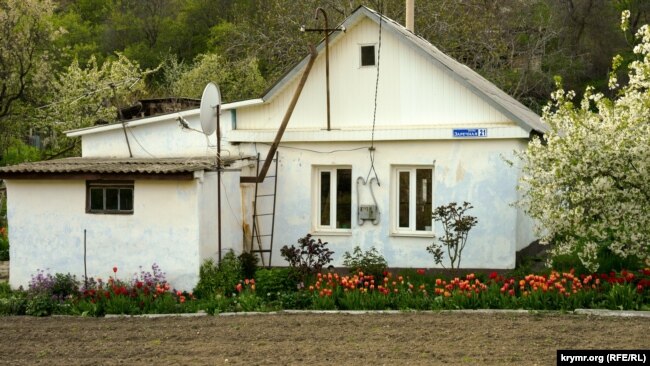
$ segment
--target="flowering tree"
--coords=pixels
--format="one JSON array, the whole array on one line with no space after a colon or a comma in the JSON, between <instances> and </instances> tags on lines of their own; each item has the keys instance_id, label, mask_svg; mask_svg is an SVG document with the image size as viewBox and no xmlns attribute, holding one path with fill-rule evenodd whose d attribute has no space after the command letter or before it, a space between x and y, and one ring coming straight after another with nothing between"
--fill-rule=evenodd
<instances>
[{"instance_id":1,"label":"flowering tree","mask_svg":"<svg viewBox=\"0 0 650 366\"><path fill-rule=\"evenodd\" d=\"M137 62L129 60L124 54L116 53L116 59L110 59L99 65L93 55L87 64L83 66L76 60L68 67L52 82L52 89L51 102L40 108L43 115L36 124L43 128L52 129L54 138L49 144L54 150L61 149L59 139L63 139L62 132L68 130L91 126L100 120L113 123L118 117L118 107L129 106L139 98L146 94L144 78L157 70L142 70Z\"/></svg>"},{"instance_id":2,"label":"flowering tree","mask_svg":"<svg viewBox=\"0 0 650 366\"><path fill-rule=\"evenodd\" d=\"M634 49L637 59L629 64L629 82L624 86L619 85L615 70L623 63L620 56L615 56L609 84L616 96L610 99L588 87L579 103L574 103L575 92L563 90L559 79L551 100L543 111L543 119L549 128L543 139L535 138L519 156L523 163L523 171L519 187L524 194L519 203L537 222L538 233L544 242L553 242L552 254L576 253L586 268L596 271L600 254L611 253L621 258L635 257L650 265L650 29L646 24L636 34L640 42ZM622 27L626 31L629 12L623 12Z\"/></svg>"}]
</instances>

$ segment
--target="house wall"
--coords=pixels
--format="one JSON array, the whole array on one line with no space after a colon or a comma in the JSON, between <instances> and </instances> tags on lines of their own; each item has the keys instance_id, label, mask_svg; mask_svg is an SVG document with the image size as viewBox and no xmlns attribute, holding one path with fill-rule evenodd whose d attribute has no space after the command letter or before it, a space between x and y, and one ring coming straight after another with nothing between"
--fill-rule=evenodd
<instances>
[{"instance_id":1,"label":"house wall","mask_svg":"<svg viewBox=\"0 0 650 366\"><path fill-rule=\"evenodd\" d=\"M227 170L222 173L221 221L222 232L221 241L222 258L229 250L233 250L236 254L240 254L243 248L241 192L239 181L241 175L239 170ZM214 213L218 212L217 181L217 172L209 172L204 174L202 181L199 185L200 195L199 206L200 228L200 257L201 263L207 259L217 260L219 244L218 239L218 215Z\"/></svg>"},{"instance_id":2,"label":"house wall","mask_svg":"<svg viewBox=\"0 0 650 366\"><path fill-rule=\"evenodd\" d=\"M82 135L82 157L129 157L129 146L134 157L143 158L190 157L215 156L217 151L216 146L216 132L207 137L201 131L198 110L183 112L183 117L189 124L191 129L182 128L178 120L180 113L156 117L160 122L143 124L141 120L126 122L126 129L129 142L128 146L123 128L116 128L99 133ZM224 134L231 129L231 111L223 110L221 116L222 131ZM228 155L228 150L223 153Z\"/></svg>"},{"instance_id":3,"label":"house wall","mask_svg":"<svg viewBox=\"0 0 650 366\"><path fill-rule=\"evenodd\" d=\"M361 227L357 223L356 205L361 195L361 204L371 204L372 200L367 187L362 186L358 196L355 187L357 177L367 178L370 168L369 153L364 144L339 142L317 143L284 143L280 149L280 158L277 193L276 224L273 265L286 265L278 250L284 245L295 244L297 239L309 233L330 243L329 247L335 252L335 265L342 265L342 254L358 245L367 250L374 246L382 253L391 267L435 267L433 257L424 249L432 243L432 236L406 236L394 234L391 229L392 209L390 202L391 190L394 186L391 181L391 167L397 165L433 165L435 160L433 191L433 207L449 203L468 201L475 206L469 213L477 217L479 222L471 231L462 259L462 266L468 268L513 268L515 263L515 250L525 244L517 241L527 239L517 229L522 218L511 204L517 199L516 184L519 170L509 166L502 157L512 156L512 151L523 145L517 140L443 140L437 141L408 141L375 143L375 167L381 186L373 186L381 214L380 223L376 226L367 220ZM316 183L312 175L313 165L348 165L352 167L353 185L353 202L352 229L347 233L315 232L314 211L316 194L312 188ZM253 149L253 145L241 144L242 150ZM434 234L441 235L441 227L434 226ZM266 147L258 145L258 149L264 154Z\"/></svg>"},{"instance_id":4,"label":"house wall","mask_svg":"<svg viewBox=\"0 0 650 366\"><path fill-rule=\"evenodd\" d=\"M10 283L12 287L27 286L31 275L35 274L37 269L44 269L51 273L72 273L83 279L84 269L84 229L87 229L87 270L89 276L105 278L112 274L112 266L118 267L118 278L129 279L142 268L149 271L152 264L156 262L167 275L167 280L178 289L191 290L198 280L198 272L200 261L200 203L199 184L196 180L186 181L134 181L134 213L130 215L113 215L89 214L85 213L86 187L84 180L7 180L8 194L8 219L11 224L10 236L11 254Z\"/></svg>"},{"instance_id":5,"label":"house wall","mask_svg":"<svg viewBox=\"0 0 650 366\"><path fill-rule=\"evenodd\" d=\"M459 123L476 125L489 124L513 124L508 118L468 89L402 38L385 29L382 35L380 63L379 93L377 99L376 125L378 129L398 126L403 129L421 126L442 126ZM330 44L330 70L331 126L336 129L368 128L372 125L377 67L360 67L360 45L378 44L378 25L367 18L348 29L345 35ZM325 54L321 53L315 63L293 114L288 129L322 129L326 127L326 109ZM298 76L266 104L237 109L237 127L244 130L277 129L296 88L299 78Z\"/></svg>"}]
</instances>

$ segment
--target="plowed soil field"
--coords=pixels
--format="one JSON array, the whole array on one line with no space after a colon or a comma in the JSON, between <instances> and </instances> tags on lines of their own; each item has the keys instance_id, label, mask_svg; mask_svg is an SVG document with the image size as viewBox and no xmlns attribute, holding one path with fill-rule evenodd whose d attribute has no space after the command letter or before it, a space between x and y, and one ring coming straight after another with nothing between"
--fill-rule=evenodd
<instances>
[{"instance_id":1,"label":"plowed soil field","mask_svg":"<svg viewBox=\"0 0 650 366\"><path fill-rule=\"evenodd\" d=\"M0 364L21 365L45 364L67 365L333 365L555 365L557 349L646 349L650 347L650 318L595 317L586 315L453 313L352 314L294 314L151 318L11 317L0 318Z\"/></svg>"}]
</instances>

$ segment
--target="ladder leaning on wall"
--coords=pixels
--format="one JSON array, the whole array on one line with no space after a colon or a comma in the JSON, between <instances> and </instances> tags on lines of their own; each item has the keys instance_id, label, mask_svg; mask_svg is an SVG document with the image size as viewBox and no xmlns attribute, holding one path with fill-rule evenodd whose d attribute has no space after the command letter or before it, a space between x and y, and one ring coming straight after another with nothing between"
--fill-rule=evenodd
<instances>
[{"instance_id":1,"label":"ladder leaning on wall","mask_svg":"<svg viewBox=\"0 0 650 366\"><path fill-rule=\"evenodd\" d=\"M273 178L260 183L255 181L255 198L253 202L253 212L251 253L258 253L262 267L270 267L273 247L277 186L279 152L276 152L273 162L275 167L275 170L272 175L268 175L264 178ZM256 176L259 176L260 162L264 163L258 152L256 168L257 170ZM264 212L258 212L258 204L266 209ZM273 208L268 213L270 203ZM265 261L265 254L267 255L268 261ZM272 200L272 204L268 201Z\"/></svg>"}]
</instances>

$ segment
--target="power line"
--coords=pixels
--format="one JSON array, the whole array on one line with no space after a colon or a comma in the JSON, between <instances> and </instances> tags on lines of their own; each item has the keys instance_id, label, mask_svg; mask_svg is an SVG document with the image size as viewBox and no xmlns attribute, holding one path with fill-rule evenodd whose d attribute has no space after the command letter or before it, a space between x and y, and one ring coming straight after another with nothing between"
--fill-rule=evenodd
<instances>
[{"instance_id":1,"label":"power line","mask_svg":"<svg viewBox=\"0 0 650 366\"><path fill-rule=\"evenodd\" d=\"M383 1L380 1L379 4L380 9L378 13L379 17L379 32L378 39L377 62L377 68L375 88L374 105L372 126L371 139L371 145L369 149L369 156L371 165L365 181L369 181L370 175L374 172L375 177L377 181L378 186L380 186L380 182L376 171L374 165L374 155L375 151L374 144L374 137L376 122L378 92L378 88L380 77L380 62L382 39L382 30L383 16L381 13L381 9L383 9Z\"/></svg>"}]
</instances>

